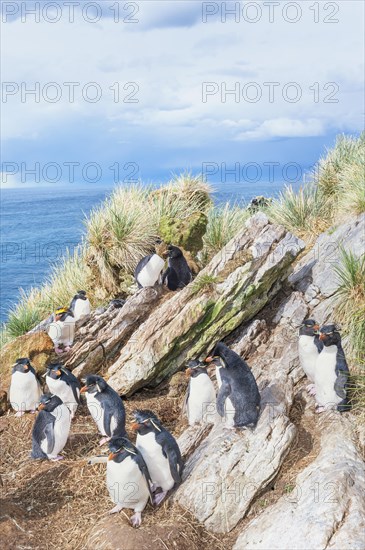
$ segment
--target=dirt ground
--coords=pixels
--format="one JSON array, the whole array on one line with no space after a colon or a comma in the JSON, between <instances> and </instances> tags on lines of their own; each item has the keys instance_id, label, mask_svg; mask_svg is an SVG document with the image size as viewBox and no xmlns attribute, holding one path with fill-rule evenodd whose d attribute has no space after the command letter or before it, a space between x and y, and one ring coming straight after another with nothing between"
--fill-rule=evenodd
<instances>
[{"instance_id":1,"label":"dirt ground","mask_svg":"<svg viewBox=\"0 0 365 550\"><path fill-rule=\"evenodd\" d=\"M59 462L39 461L30 461L31 437L34 415L28 414L20 418L15 418L13 412L0 418L1 453L0 458L0 471L2 483L1 515L2 547L6 549L53 549L71 550L89 549L88 538L100 518L108 518L108 511L113 505L109 498L105 483L105 465L88 466L86 459L91 456L107 452L107 446L100 448L96 427L85 406L80 408L72 424L71 435L63 452L64 460ZM113 522L128 530L128 543L121 545L121 549L143 550L144 546L141 541L143 533L147 536L158 526L158 535L150 550L200 550L202 546L215 550L230 549L244 525L283 495L291 493L296 474L315 458L318 451L317 436L314 418L308 411L304 414L306 403L299 390L291 411L291 419L298 428L298 437L277 477L265 491L255 499L248 514L230 534L217 536L209 533L191 517L188 511L168 501L156 510L149 503L143 514L143 523L138 531L128 527L128 517L134 512L127 510L114 517ZM166 427L177 437L188 425L180 414L182 397L170 397L166 385L152 391L143 390L130 399L124 401L127 413L127 432L132 411L137 408L150 408L157 413ZM133 442L135 436L129 433Z\"/></svg>"}]
</instances>

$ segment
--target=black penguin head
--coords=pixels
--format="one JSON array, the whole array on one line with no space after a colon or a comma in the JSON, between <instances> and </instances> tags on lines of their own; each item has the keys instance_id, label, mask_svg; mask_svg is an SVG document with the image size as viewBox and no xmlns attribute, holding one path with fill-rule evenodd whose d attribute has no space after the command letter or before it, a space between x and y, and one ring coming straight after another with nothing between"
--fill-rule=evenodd
<instances>
[{"instance_id":1,"label":"black penguin head","mask_svg":"<svg viewBox=\"0 0 365 550\"><path fill-rule=\"evenodd\" d=\"M12 371L12 373L17 372L23 373L26 374L29 372L33 372L34 370L28 358L18 358L13 366Z\"/></svg>"},{"instance_id":2,"label":"black penguin head","mask_svg":"<svg viewBox=\"0 0 365 550\"><path fill-rule=\"evenodd\" d=\"M47 368L46 375L55 380L59 379L61 377L63 368L64 368L62 364L60 363L51 363Z\"/></svg>"},{"instance_id":3,"label":"black penguin head","mask_svg":"<svg viewBox=\"0 0 365 550\"><path fill-rule=\"evenodd\" d=\"M180 248L170 244L167 248L167 255L170 259L174 259L183 256L183 254Z\"/></svg>"},{"instance_id":4,"label":"black penguin head","mask_svg":"<svg viewBox=\"0 0 365 550\"><path fill-rule=\"evenodd\" d=\"M88 375L85 380L83 380L85 384L85 386L81 388L80 392L82 393L86 393L87 392L91 394L99 393L105 391L108 386L108 385L105 380L101 377L97 375Z\"/></svg>"},{"instance_id":5,"label":"black penguin head","mask_svg":"<svg viewBox=\"0 0 365 550\"><path fill-rule=\"evenodd\" d=\"M52 412L56 407L62 404L62 401L58 396L48 393L41 396L40 401L38 408L39 411L44 410L48 412Z\"/></svg>"},{"instance_id":6,"label":"black penguin head","mask_svg":"<svg viewBox=\"0 0 365 550\"><path fill-rule=\"evenodd\" d=\"M341 337L339 333L339 329L337 325L333 324L325 325L320 328L320 334L319 338L323 343L327 347L333 345L337 346L341 345Z\"/></svg>"},{"instance_id":7,"label":"black penguin head","mask_svg":"<svg viewBox=\"0 0 365 550\"><path fill-rule=\"evenodd\" d=\"M311 319L308 319L304 321L299 330L299 335L311 336L314 337L317 333L318 335L319 325L315 320Z\"/></svg>"},{"instance_id":8,"label":"black penguin head","mask_svg":"<svg viewBox=\"0 0 365 550\"><path fill-rule=\"evenodd\" d=\"M132 425L132 429L142 435L151 432L157 433L161 432L163 428L161 423L157 416L153 412L149 410L134 410L133 414L135 421Z\"/></svg>"},{"instance_id":9,"label":"black penguin head","mask_svg":"<svg viewBox=\"0 0 365 550\"><path fill-rule=\"evenodd\" d=\"M126 455L136 456L138 454L138 450L134 446L127 437L122 437L116 436L111 439L108 444L110 452L108 460L113 460L117 457L122 453L126 453Z\"/></svg>"},{"instance_id":10,"label":"black penguin head","mask_svg":"<svg viewBox=\"0 0 365 550\"><path fill-rule=\"evenodd\" d=\"M201 374L207 374L207 366L204 362L197 360L192 360L188 362L187 369L185 370L185 374L190 377L194 378L200 375Z\"/></svg>"},{"instance_id":11,"label":"black penguin head","mask_svg":"<svg viewBox=\"0 0 365 550\"><path fill-rule=\"evenodd\" d=\"M77 293L78 296L82 296L86 297L86 291L84 290L78 290Z\"/></svg>"}]
</instances>

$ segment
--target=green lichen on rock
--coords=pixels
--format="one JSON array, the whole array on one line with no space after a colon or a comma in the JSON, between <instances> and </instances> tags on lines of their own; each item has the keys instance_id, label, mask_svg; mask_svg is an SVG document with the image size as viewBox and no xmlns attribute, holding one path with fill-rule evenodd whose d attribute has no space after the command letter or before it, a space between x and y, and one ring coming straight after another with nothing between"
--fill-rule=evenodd
<instances>
[{"instance_id":1,"label":"green lichen on rock","mask_svg":"<svg viewBox=\"0 0 365 550\"><path fill-rule=\"evenodd\" d=\"M185 219L178 219L167 216L162 217L159 224L159 235L166 243L170 244L170 243L183 248L195 254L201 250L203 246L203 237L205 233L208 219L204 212L195 212L192 215Z\"/></svg>"}]
</instances>

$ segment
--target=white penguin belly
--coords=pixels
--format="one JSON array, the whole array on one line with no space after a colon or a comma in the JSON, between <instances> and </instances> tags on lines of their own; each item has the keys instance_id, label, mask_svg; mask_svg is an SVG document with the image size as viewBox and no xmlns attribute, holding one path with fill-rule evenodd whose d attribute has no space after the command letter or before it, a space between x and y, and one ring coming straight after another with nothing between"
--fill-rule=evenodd
<instances>
[{"instance_id":1,"label":"white penguin belly","mask_svg":"<svg viewBox=\"0 0 365 550\"><path fill-rule=\"evenodd\" d=\"M86 300L78 299L76 302L73 313L74 313L74 320L76 321L83 317L91 313L91 308L89 300L87 298Z\"/></svg>"},{"instance_id":2,"label":"white penguin belly","mask_svg":"<svg viewBox=\"0 0 365 550\"><path fill-rule=\"evenodd\" d=\"M154 254L149 260L147 264L140 271L137 276L137 280L142 287L148 287L153 286L158 280L161 272L164 267L165 263L161 257L156 254Z\"/></svg>"},{"instance_id":3,"label":"white penguin belly","mask_svg":"<svg viewBox=\"0 0 365 550\"><path fill-rule=\"evenodd\" d=\"M319 405L325 407L326 409L335 408L342 399L336 393L334 387L337 377L335 371L337 356L337 346L329 346L323 348L317 359L315 379L316 396L316 400Z\"/></svg>"},{"instance_id":4,"label":"white penguin belly","mask_svg":"<svg viewBox=\"0 0 365 550\"><path fill-rule=\"evenodd\" d=\"M41 389L35 376L31 372L25 373L17 372L17 371L12 374L9 398L12 408L17 411L22 411L35 410L38 406L41 394Z\"/></svg>"},{"instance_id":5,"label":"white penguin belly","mask_svg":"<svg viewBox=\"0 0 365 550\"><path fill-rule=\"evenodd\" d=\"M298 350L299 354L300 364L308 378L313 383L315 378L316 363L319 354L316 346L314 342L314 338L310 336L302 335L299 338Z\"/></svg>"},{"instance_id":6,"label":"white penguin belly","mask_svg":"<svg viewBox=\"0 0 365 550\"><path fill-rule=\"evenodd\" d=\"M190 425L201 422L205 423L214 421L214 416L216 401L216 395L213 383L212 382L207 374L202 373L197 376L190 379L188 406L188 417Z\"/></svg>"},{"instance_id":7,"label":"white penguin belly","mask_svg":"<svg viewBox=\"0 0 365 550\"><path fill-rule=\"evenodd\" d=\"M64 321L58 321L51 323L48 329L48 333L55 345L61 345L70 346L73 344L74 336L75 321L73 317L67 316Z\"/></svg>"},{"instance_id":8,"label":"white penguin belly","mask_svg":"<svg viewBox=\"0 0 365 550\"><path fill-rule=\"evenodd\" d=\"M76 412L78 404L75 398L71 386L67 385L65 381L58 379L57 381L49 376L46 376L46 382L51 393L58 396L69 409L71 413L71 417L73 418ZM77 390L78 394L79 396L79 390Z\"/></svg>"},{"instance_id":9,"label":"white penguin belly","mask_svg":"<svg viewBox=\"0 0 365 550\"><path fill-rule=\"evenodd\" d=\"M136 446L141 453L146 463L152 481L157 487L161 487L163 491L169 491L174 485L174 480L171 474L168 458L163 455L161 446L156 441L154 433L151 432L144 435L137 434Z\"/></svg>"},{"instance_id":10,"label":"white penguin belly","mask_svg":"<svg viewBox=\"0 0 365 550\"><path fill-rule=\"evenodd\" d=\"M87 406L92 417L97 426L99 431L102 436L107 436L104 429L104 411L100 404L100 402L95 398L93 394L86 393Z\"/></svg>"},{"instance_id":11,"label":"white penguin belly","mask_svg":"<svg viewBox=\"0 0 365 550\"><path fill-rule=\"evenodd\" d=\"M48 454L47 438L43 439L40 446L44 453L47 454L48 458L55 458L63 449L66 444L69 435L71 422L71 417L69 409L63 404L62 404L57 407L50 413L55 417L54 430L54 441L55 441L53 449Z\"/></svg>"},{"instance_id":12,"label":"white penguin belly","mask_svg":"<svg viewBox=\"0 0 365 550\"><path fill-rule=\"evenodd\" d=\"M146 505L149 497L149 492L146 479L142 474L138 466L131 457L127 457L120 464L112 460L107 462L107 470L106 479L107 487L111 500L116 504L120 504L125 508L130 508L138 512L142 512Z\"/></svg>"},{"instance_id":13,"label":"white penguin belly","mask_svg":"<svg viewBox=\"0 0 365 550\"><path fill-rule=\"evenodd\" d=\"M234 423L235 409L230 398L228 397L227 396L225 403L225 415L224 419L226 427L233 427Z\"/></svg>"}]
</instances>

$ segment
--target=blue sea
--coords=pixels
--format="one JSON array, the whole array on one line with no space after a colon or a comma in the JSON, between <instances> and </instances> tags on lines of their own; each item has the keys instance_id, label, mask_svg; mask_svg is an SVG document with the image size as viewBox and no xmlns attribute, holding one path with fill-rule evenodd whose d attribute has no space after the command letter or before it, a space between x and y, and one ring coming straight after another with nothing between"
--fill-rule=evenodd
<instances>
[{"instance_id":1,"label":"blue sea","mask_svg":"<svg viewBox=\"0 0 365 550\"><path fill-rule=\"evenodd\" d=\"M20 287L26 290L43 282L51 264L61 260L66 248L73 249L81 240L84 230L84 220L92 208L100 203L113 190L109 188L54 188L23 188L1 189L1 300L0 321L6 321L8 308L17 301ZM256 195L275 196L283 186L282 182L268 183L261 182L256 184L234 183L214 184L216 191L213 197L217 203L249 201Z\"/></svg>"}]
</instances>

